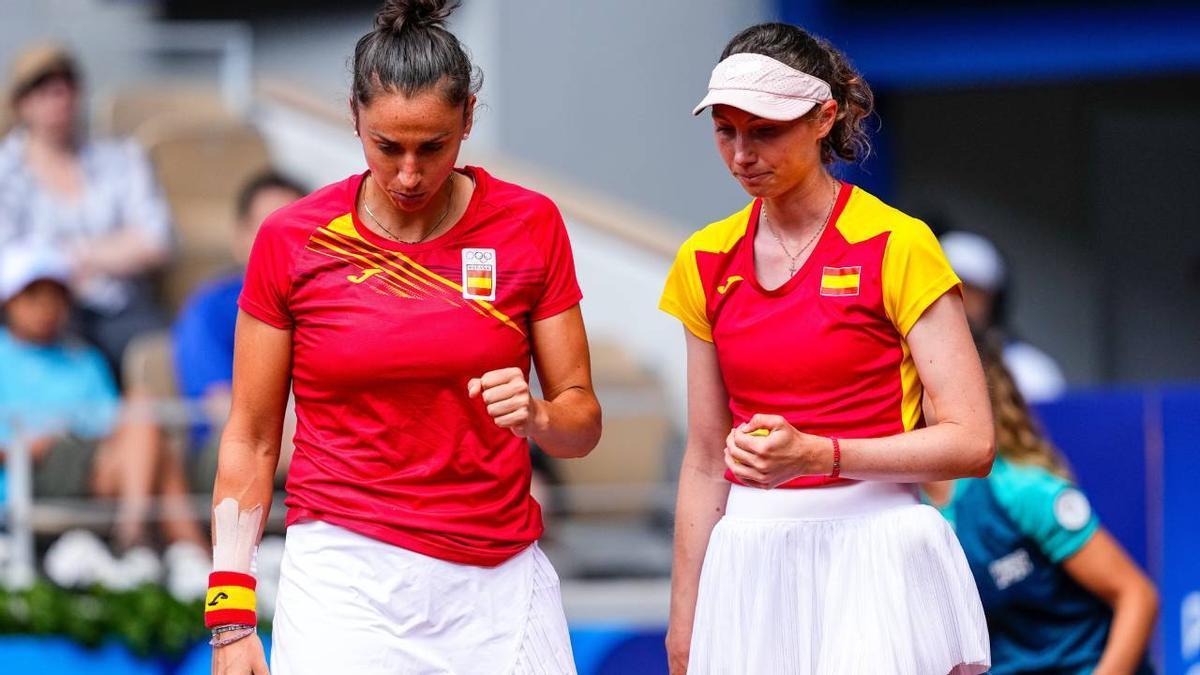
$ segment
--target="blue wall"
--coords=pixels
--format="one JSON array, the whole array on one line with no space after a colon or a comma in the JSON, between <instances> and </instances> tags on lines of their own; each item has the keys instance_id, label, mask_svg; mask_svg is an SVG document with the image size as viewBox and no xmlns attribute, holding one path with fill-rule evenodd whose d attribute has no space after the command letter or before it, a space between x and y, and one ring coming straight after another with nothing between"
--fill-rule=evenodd
<instances>
[{"instance_id":1,"label":"blue wall","mask_svg":"<svg viewBox=\"0 0 1200 675\"><path fill-rule=\"evenodd\" d=\"M1161 529L1162 565L1158 577L1162 595L1163 661L1168 675L1200 672L1200 389L1172 389L1164 392L1161 399L1162 447L1160 478L1162 486L1161 514L1156 514L1151 526Z\"/></svg>"},{"instance_id":2,"label":"blue wall","mask_svg":"<svg viewBox=\"0 0 1200 675\"><path fill-rule=\"evenodd\" d=\"M1120 541L1143 568L1149 569L1148 551L1147 468L1146 436L1147 432L1147 398L1141 390L1116 390L1116 391L1076 393L1060 401L1039 407L1038 413L1048 433L1068 458L1079 483L1092 500L1101 522Z\"/></svg>"},{"instance_id":3,"label":"blue wall","mask_svg":"<svg viewBox=\"0 0 1200 675\"><path fill-rule=\"evenodd\" d=\"M777 0L779 19L802 26L824 37L845 52L875 90L880 115L885 120L888 96L918 90L1091 80L1100 81L1144 77L1200 72L1200 3L1119 2L1102 8L1086 2L1076 2L1076 7L1040 7L1031 2L997 2L963 6L947 2L908 3L856 2L849 0ZM892 198L891 153L886 125L874 134L875 155L860 166L844 167L842 176L886 200Z\"/></svg>"},{"instance_id":4,"label":"blue wall","mask_svg":"<svg viewBox=\"0 0 1200 675\"><path fill-rule=\"evenodd\" d=\"M993 2L965 8L956 5L913 9L910 3L863 3L810 0L779 0L779 15L784 21L802 25L827 38L844 50L873 85L882 88L938 87L1080 79L1094 79L1200 71L1200 6L1194 3L1109 3L1103 7L1081 2L1078 7L1042 6L1026 2Z\"/></svg>"},{"instance_id":5,"label":"blue wall","mask_svg":"<svg viewBox=\"0 0 1200 675\"><path fill-rule=\"evenodd\" d=\"M1069 458L1079 480L1103 523L1154 579L1161 595L1160 624L1154 652L1166 675L1185 675L1192 668L1200 668L1200 387L1167 387L1076 393L1059 402L1038 409L1049 434ZM1186 619L1184 608L1190 596L1193 613Z\"/></svg>"}]
</instances>

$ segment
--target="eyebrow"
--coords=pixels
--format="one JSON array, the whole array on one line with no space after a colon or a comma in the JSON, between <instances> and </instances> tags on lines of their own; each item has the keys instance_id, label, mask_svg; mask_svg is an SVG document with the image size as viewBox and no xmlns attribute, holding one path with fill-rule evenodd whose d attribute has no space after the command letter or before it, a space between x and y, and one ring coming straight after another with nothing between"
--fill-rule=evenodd
<instances>
[{"instance_id":1,"label":"eyebrow","mask_svg":"<svg viewBox=\"0 0 1200 675\"><path fill-rule=\"evenodd\" d=\"M369 133L372 138L377 141L394 145L399 145L400 143L375 131L370 131ZM420 143L427 143L440 141L450 136L450 132L441 132L431 137L421 140Z\"/></svg>"},{"instance_id":2,"label":"eyebrow","mask_svg":"<svg viewBox=\"0 0 1200 675\"><path fill-rule=\"evenodd\" d=\"M788 121L772 120L767 118L751 115L751 117L744 123L748 125L754 125L759 123L763 123L773 125L779 125L788 124ZM720 114L715 113L711 116L714 121L729 124L734 124L735 122Z\"/></svg>"}]
</instances>

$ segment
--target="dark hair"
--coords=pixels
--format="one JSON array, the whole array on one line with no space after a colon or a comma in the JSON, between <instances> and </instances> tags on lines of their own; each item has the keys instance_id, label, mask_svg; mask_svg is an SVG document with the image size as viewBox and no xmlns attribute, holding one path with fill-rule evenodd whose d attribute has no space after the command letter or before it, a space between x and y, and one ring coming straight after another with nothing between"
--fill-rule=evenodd
<instances>
[{"instance_id":1,"label":"dark hair","mask_svg":"<svg viewBox=\"0 0 1200 675\"><path fill-rule=\"evenodd\" d=\"M43 72L33 79L23 84L14 90L11 95L11 102L15 105L31 93L52 81L60 79L65 81L70 87L78 87L80 78L76 67L72 63L63 62Z\"/></svg>"},{"instance_id":2,"label":"dark hair","mask_svg":"<svg viewBox=\"0 0 1200 675\"><path fill-rule=\"evenodd\" d=\"M836 158L851 162L862 161L870 154L870 140L863 123L874 111L874 100L872 90L842 52L823 39L815 36L795 25L775 22L758 24L743 30L730 40L721 55L721 60L738 53L752 53L767 56L828 83L834 100L838 102L838 114L830 133L822 140L821 149L822 162L829 165Z\"/></svg>"},{"instance_id":3,"label":"dark hair","mask_svg":"<svg viewBox=\"0 0 1200 675\"><path fill-rule=\"evenodd\" d=\"M248 215L254 200L260 192L273 189L278 189L290 191L302 196L309 192L297 182L275 171L267 171L256 175L244 184L238 194L236 202L237 215L239 219L243 219Z\"/></svg>"},{"instance_id":4,"label":"dark hair","mask_svg":"<svg viewBox=\"0 0 1200 675\"><path fill-rule=\"evenodd\" d=\"M353 98L355 105L367 105L379 92L398 91L407 96L440 84L443 96L450 105L463 105L481 88L482 76L478 68L473 67L465 50L457 38L443 27L445 21L458 5L458 0L387 0L375 16L375 28L357 41L353 61Z\"/></svg>"}]
</instances>

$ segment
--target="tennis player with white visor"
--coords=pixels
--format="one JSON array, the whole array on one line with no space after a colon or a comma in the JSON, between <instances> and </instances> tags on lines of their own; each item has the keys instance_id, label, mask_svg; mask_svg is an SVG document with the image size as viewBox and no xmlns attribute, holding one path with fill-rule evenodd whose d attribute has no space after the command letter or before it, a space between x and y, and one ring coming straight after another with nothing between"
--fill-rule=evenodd
<instances>
[{"instance_id":1,"label":"tennis player with white visor","mask_svg":"<svg viewBox=\"0 0 1200 675\"><path fill-rule=\"evenodd\" d=\"M963 312L960 285L928 227L829 173L836 160L858 161L870 148L862 124L872 111L872 92L840 51L796 26L772 22L745 29L727 45L695 114L711 108L717 147L730 173L753 199L745 208L696 232L684 243L669 273L660 307L684 323L688 365L689 429L678 495L668 651L672 673L967 675L989 669L988 635L979 597L961 547L935 510L919 503L915 483L935 477L986 476L994 458L992 420L982 372Z\"/></svg>"}]
</instances>

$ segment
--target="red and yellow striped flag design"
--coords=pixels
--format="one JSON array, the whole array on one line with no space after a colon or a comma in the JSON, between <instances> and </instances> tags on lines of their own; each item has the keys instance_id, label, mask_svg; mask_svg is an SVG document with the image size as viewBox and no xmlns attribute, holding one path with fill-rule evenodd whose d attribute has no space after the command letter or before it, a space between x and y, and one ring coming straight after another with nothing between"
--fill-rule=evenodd
<instances>
[{"instance_id":1,"label":"red and yellow striped flag design","mask_svg":"<svg viewBox=\"0 0 1200 675\"><path fill-rule=\"evenodd\" d=\"M493 272L489 269L467 269L467 289L469 293L477 295L490 295L493 284Z\"/></svg>"},{"instance_id":2,"label":"red and yellow striped flag design","mask_svg":"<svg viewBox=\"0 0 1200 675\"><path fill-rule=\"evenodd\" d=\"M821 296L850 296L859 295L861 274L861 266L853 266L851 267L823 267L820 292Z\"/></svg>"}]
</instances>

